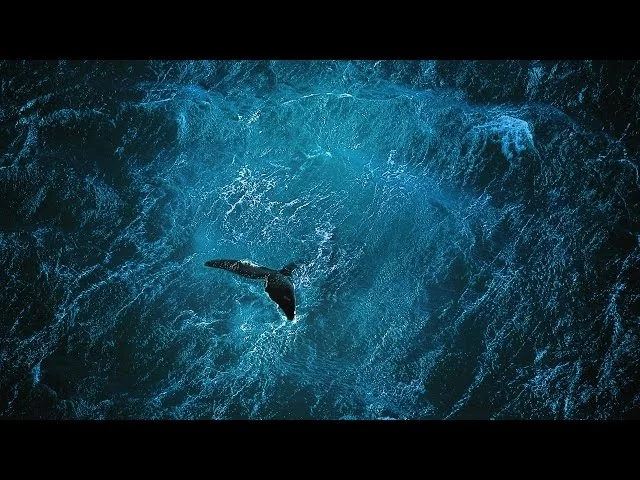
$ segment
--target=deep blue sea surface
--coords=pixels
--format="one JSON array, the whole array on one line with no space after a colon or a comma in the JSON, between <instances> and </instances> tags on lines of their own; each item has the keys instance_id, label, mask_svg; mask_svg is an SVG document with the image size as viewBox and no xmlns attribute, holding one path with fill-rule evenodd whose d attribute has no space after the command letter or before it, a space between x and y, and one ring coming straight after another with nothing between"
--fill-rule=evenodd
<instances>
[{"instance_id":1,"label":"deep blue sea surface","mask_svg":"<svg viewBox=\"0 0 640 480\"><path fill-rule=\"evenodd\" d=\"M640 148L640 62L309 61L96 61L0 61L0 418L81 419L614 419L640 417ZM290 322L264 292L264 284L203 266L212 258L244 259L276 269L295 261L296 319Z\"/></svg>"}]
</instances>

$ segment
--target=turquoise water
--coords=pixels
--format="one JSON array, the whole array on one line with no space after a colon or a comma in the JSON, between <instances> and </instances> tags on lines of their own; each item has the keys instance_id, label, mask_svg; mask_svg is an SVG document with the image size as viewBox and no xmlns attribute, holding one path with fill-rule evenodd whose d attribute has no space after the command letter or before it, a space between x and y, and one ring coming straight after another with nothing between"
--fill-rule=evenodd
<instances>
[{"instance_id":1,"label":"turquoise water","mask_svg":"<svg viewBox=\"0 0 640 480\"><path fill-rule=\"evenodd\" d=\"M578 418L615 418L634 414L638 389L631 383L637 371L638 327L632 312L638 298L637 159L617 139L544 102L472 102L462 89L438 87L432 62L398 62L392 75L382 75L379 62L269 62L33 63L45 72L36 83L27 66L4 63L5 78L14 73L15 97L1 109L8 129L0 178L8 209L0 233L5 311L2 321L2 416L46 418L305 419ZM296 319L290 323L265 293L263 284L202 266L210 258L246 259L277 270L295 260Z\"/></svg>"}]
</instances>

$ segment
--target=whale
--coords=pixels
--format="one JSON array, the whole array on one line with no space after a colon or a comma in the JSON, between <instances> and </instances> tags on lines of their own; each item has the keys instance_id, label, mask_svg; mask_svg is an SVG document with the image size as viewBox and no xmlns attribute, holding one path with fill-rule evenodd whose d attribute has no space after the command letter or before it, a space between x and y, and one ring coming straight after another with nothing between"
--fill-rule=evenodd
<instances>
[{"instance_id":1,"label":"whale","mask_svg":"<svg viewBox=\"0 0 640 480\"><path fill-rule=\"evenodd\" d=\"M290 263L281 269L277 270L258 265L247 260L214 259L204 262L205 266L229 271L246 278L265 281L265 290L268 295L279 307L284 313L289 320L294 320L296 307L295 288L291 278L292 272L296 266L295 263Z\"/></svg>"}]
</instances>

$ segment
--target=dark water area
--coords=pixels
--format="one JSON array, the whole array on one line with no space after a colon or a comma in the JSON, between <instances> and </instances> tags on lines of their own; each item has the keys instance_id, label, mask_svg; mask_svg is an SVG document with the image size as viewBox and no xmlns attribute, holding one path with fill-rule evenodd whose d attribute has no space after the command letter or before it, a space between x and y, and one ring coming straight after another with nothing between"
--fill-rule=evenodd
<instances>
[{"instance_id":1,"label":"dark water area","mask_svg":"<svg viewBox=\"0 0 640 480\"><path fill-rule=\"evenodd\" d=\"M65 419L640 419L640 182L640 63L623 61L306 61L0 61L0 418ZM295 261L296 318L290 322L264 292L264 284L203 266L212 258L246 259L277 270Z\"/></svg>"}]
</instances>

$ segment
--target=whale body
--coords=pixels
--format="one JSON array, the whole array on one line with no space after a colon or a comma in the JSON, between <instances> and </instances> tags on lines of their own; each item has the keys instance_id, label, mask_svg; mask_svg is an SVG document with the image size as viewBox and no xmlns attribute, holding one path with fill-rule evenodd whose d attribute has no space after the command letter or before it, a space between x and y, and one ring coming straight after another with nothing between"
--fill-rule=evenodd
<instances>
[{"instance_id":1,"label":"whale body","mask_svg":"<svg viewBox=\"0 0 640 480\"><path fill-rule=\"evenodd\" d=\"M293 320L295 316L295 309L296 305L295 296L295 288L291 278L291 274L296 265L291 263L279 270L272 269L244 260L214 259L203 263L208 267L217 268L229 271L250 279L265 279L265 290L268 295L282 310L289 320Z\"/></svg>"}]
</instances>

